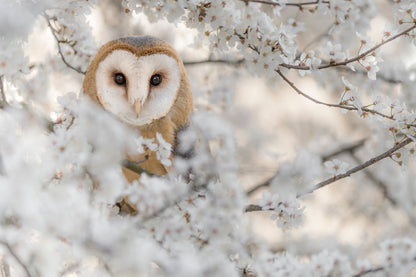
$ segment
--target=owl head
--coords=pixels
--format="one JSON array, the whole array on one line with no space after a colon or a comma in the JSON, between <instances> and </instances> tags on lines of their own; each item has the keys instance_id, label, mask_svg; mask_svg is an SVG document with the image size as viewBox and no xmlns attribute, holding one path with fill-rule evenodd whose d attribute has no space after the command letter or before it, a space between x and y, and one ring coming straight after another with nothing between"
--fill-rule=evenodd
<instances>
[{"instance_id":1,"label":"owl head","mask_svg":"<svg viewBox=\"0 0 416 277\"><path fill-rule=\"evenodd\" d=\"M143 131L173 132L178 128L186 124L192 109L192 94L189 82L182 60L173 48L167 43L157 38L149 36L135 36L123 38L108 42L100 48L87 70L83 85L83 90L91 99L116 116L122 121ZM165 135L169 141L172 134Z\"/></svg>"}]
</instances>

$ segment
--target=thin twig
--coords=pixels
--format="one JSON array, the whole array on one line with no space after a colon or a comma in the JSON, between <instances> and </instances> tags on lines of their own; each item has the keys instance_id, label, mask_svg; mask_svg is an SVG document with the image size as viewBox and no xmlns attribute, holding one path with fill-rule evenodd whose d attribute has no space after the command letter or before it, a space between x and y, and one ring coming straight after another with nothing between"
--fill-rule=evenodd
<instances>
[{"instance_id":1,"label":"thin twig","mask_svg":"<svg viewBox=\"0 0 416 277\"><path fill-rule=\"evenodd\" d=\"M208 59L207 60L191 61L186 61L185 60L184 65L189 66L203 64L207 63L218 64L223 64L235 66L241 65L245 60L243 59L235 60L217 59L219 60Z\"/></svg>"},{"instance_id":2,"label":"thin twig","mask_svg":"<svg viewBox=\"0 0 416 277\"><path fill-rule=\"evenodd\" d=\"M355 152L358 148L361 148L364 144L366 140L367 139L363 139L357 142L357 143L345 146L330 153L323 156L322 157L322 161L324 162L333 158L334 157L339 155L343 153L351 153Z\"/></svg>"},{"instance_id":3,"label":"thin twig","mask_svg":"<svg viewBox=\"0 0 416 277\"><path fill-rule=\"evenodd\" d=\"M61 45L61 43L66 43L68 42L59 39L56 33L56 30L55 30L50 22L50 17L45 13L44 12L44 16L47 22L49 28L57 43L58 51L61 58L65 65L75 71L81 74L85 75L86 73L87 72L83 71L78 67L78 68L71 65L66 59L62 52Z\"/></svg>"},{"instance_id":4,"label":"thin twig","mask_svg":"<svg viewBox=\"0 0 416 277\"><path fill-rule=\"evenodd\" d=\"M138 165L138 163L124 159L121 163L122 166L136 173L140 174L145 173L150 176L159 176L159 177L161 176L148 170Z\"/></svg>"},{"instance_id":5,"label":"thin twig","mask_svg":"<svg viewBox=\"0 0 416 277\"><path fill-rule=\"evenodd\" d=\"M297 194L297 198L304 196L339 180L350 176L355 173L360 171L376 163L381 160L392 156L393 153L414 141L410 138L408 138L403 141L395 145L391 148L385 152L349 170L345 173L336 175L321 182L317 184L310 189L304 192ZM259 211L263 209L259 205L255 205L251 204L246 207L246 212Z\"/></svg>"},{"instance_id":6,"label":"thin twig","mask_svg":"<svg viewBox=\"0 0 416 277\"><path fill-rule=\"evenodd\" d=\"M289 6L296 7L302 10L303 6L311 5L315 5L321 3L325 4L329 4L329 1L323 1L317 0L315 1L306 2L292 3L286 3L282 5L285 6ZM258 0L240 0L247 4L250 3L258 3L267 5L278 6L283 6L279 3L273 2L272 1Z\"/></svg>"},{"instance_id":7,"label":"thin twig","mask_svg":"<svg viewBox=\"0 0 416 277\"><path fill-rule=\"evenodd\" d=\"M386 268L379 266L381 267L378 267L366 270L361 272L354 275L352 276L355 277L360 277L368 274L373 273L379 272L384 270Z\"/></svg>"},{"instance_id":8,"label":"thin twig","mask_svg":"<svg viewBox=\"0 0 416 277\"><path fill-rule=\"evenodd\" d=\"M0 245L1 244L8 250L10 254L15 260L22 268L25 272L27 277L31 277L32 276L28 268L17 255L9 244L5 241L0 241Z\"/></svg>"},{"instance_id":9,"label":"thin twig","mask_svg":"<svg viewBox=\"0 0 416 277\"><path fill-rule=\"evenodd\" d=\"M394 84L399 84L405 82L405 81L398 79L393 78L385 76L383 73L377 72L377 80L381 80L387 83ZM356 71L352 71L347 67L338 67L336 68L338 71L342 71L351 74L359 74L365 76L369 73L368 72L364 70L357 69Z\"/></svg>"},{"instance_id":10,"label":"thin twig","mask_svg":"<svg viewBox=\"0 0 416 277\"><path fill-rule=\"evenodd\" d=\"M398 205L397 204L397 201L393 198L391 196L388 190L388 186L382 181L377 178L370 170L366 169L363 172L369 180L371 180L376 186L380 188L385 198L394 206ZM357 157L353 151L350 151L350 155L354 161L360 164L363 162Z\"/></svg>"},{"instance_id":11,"label":"thin twig","mask_svg":"<svg viewBox=\"0 0 416 277\"><path fill-rule=\"evenodd\" d=\"M364 145L365 140L364 139L354 144L343 147L330 153L323 156L321 157L322 161L325 161L330 159L333 157L343 153L348 152L354 151ZM268 187L274 178L278 175L279 171L277 171L273 176L269 178L265 181L253 187L246 192L248 196L250 196L260 189L266 187Z\"/></svg>"},{"instance_id":12,"label":"thin twig","mask_svg":"<svg viewBox=\"0 0 416 277\"><path fill-rule=\"evenodd\" d=\"M266 187L270 186L271 183L273 179L277 176L279 171L277 171L274 175L265 181L253 187L246 192L248 196L250 196L260 189Z\"/></svg>"},{"instance_id":13,"label":"thin twig","mask_svg":"<svg viewBox=\"0 0 416 277\"><path fill-rule=\"evenodd\" d=\"M353 168L342 174L339 174L332 177L324 181L317 184L307 191L299 194L298 193L297 198L298 198L311 193L334 182L349 176L368 167L373 164L377 163L379 161L388 157L391 157L393 153L414 141L410 138L408 138L403 141L395 145L391 148L385 152Z\"/></svg>"},{"instance_id":14,"label":"thin twig","mask_svg":"<svg viewBox=\"0 0 416 277\"><path fill-rule=\"evenodd\" d=\"M368 50L357 56L353 58L340 62L335 62L322 65L318 66L319 67L306 66L294 65L283 63L278 66L281 66L290 69L304 70L321 69L322 69L339 66L343 66L348 64L359 60L374 52L374 51L387 43L392 41L401 36L406 35L411 31L416 28L416 24L414 24L414 25L407 29L376 45Z\"/></svg>"},{"instance_id":15,"label":"thin twig","mask_svg":"<svg viewBox=\"0 0 416 277\"><path fill-rule=\"evenodd\" d=\"M279 70L275 70L289 86L290 86L299 94L317 104L324 105L330 107L334 107L349 110L357 111L359 109L353 106L348 106L337 104L326 103L318 100L301 91L300 89L295 86L293 82L292 82ZM386 115L377 111L362 107L361 110L368 113L375 114L376 114L382 117L393 120L395 118L391 115Z\"/></svg>"},{"instance_id":16,"label":"thin twig","mask_svg":"<svg viewBox=\"0 0 416 277\"><path fill-rule=\"evenodd\" d=\"M0 109L1 109L7 106L8 104L6 100L4 89L3 76L4 75L0 75Z\"/></svg>"}]
</instances>

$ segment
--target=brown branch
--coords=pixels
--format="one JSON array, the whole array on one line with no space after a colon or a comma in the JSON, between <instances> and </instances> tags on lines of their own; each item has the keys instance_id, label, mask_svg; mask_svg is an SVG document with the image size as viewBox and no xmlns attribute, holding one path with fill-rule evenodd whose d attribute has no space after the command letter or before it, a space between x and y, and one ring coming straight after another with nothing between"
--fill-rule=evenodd
<instances>
[{"instance_id":1,"label":"brown branch","mask_svg":"<svg viewBox=\"0 0 416 277\"><path fill-rule=\"evenodd\" d=\"M367 178L373 182L376 186L380 188L385 198L394 206L398 205L397 204L396 200L393 198L391 196L388 190L388 186L382 181L377 178L370 170L366 169L363 171ZM351 151L350 154L353 160L359 164L363 163L362 162L354 153L355 152Z\"/></svg>"},{"instance_id":2,"label":"brown branch","mask_svg":"<svg viewBox=\"0 0 416 277\"><path fill-rule=\"evenodd\" d=\"M351 277L359 277L364 276L368 274L375 273L385 270L393 265L390 264L386 266L381 266L372 268L362 271L361 272L354 275ZM411 261L414 262L416 262L416 257L413 257Z\"/></svg>"},{"instance_id":3,"label":"brown branch","mask_svg":"<svg viewBox=\"0 0 416 277\"><path fill-rule=\"evenodd\" d=\"M366 140L367 139L363 139L357 142L357 143L345 146L330 153L323 156L322 157L322 161L324 162L333 158L334 157L347 152L347 153L351 153L355 152L358 148L361 148L364 144Z\"/></svg>"},{"instance_id":4,"label":"brown branch","mask_svg":"<svg viewBox=\"0 0 416 277\"><path fill-rule=\"evenodd\" d=\"M247 195L250 196L260 189L266 187L268 187L271 183L273 179L277 176L279 171L277 171L274 175L265 181L253 187L246 192Z\"/></svg>"},{"instance_id":5,"label":"brown branch","mask_svg":"<svg viewBox=\"0 0 416 277\"><path fill-rule=\"evenodd\" d=\"M391 157L393 153L414 141L410 138L408 138L403 141L399 143L398 143L391 148L385 152L353 168L342 174L339 174L332 177L319 183L314 186L309 190L305 192L298 194L297 197L298 198L311 193L334 182L344 178L348 177L353 174L366 168L373 164L377 163L379 161L388 157Z\"/></svg>"},{"instance_id":6,"label":"brown branch","mask_svg":"<svg viewBox=\"0 0 416 277\"><path fill-rule=\"evenodd\" d=\"M258 205L253 204L249 204L251 205L246 206L245 212L263 211L262 207Z\"/></svg>"},{"instance_id":7,"label":"brown branch","mask_svg":"<svg viewBox=\"0 0 416 277\"><path fill-rule=\"evenodd\" d=\"M210 59L206 59L208 60L190 61L185 61L184 64L186 66L198 65L207 63L218 64L223 64L235 66L241 65L245 60L244 59L234 60L230 60L220 59L216 60Z\"/></svg>"},{"instance_id":8,"label":"brown branch","mask_svg":"<svg viewBox=\"0 0 416 277\"><path fill-rule=\"evenodd\" d=\"M405 82L405 81L398 79L388 77L383 74L384 73L377 72L377 80L379 80L379 79L387 83L394 84L399 84ZM337 67L335 68L339 71L342 71L351 74L359 74L364 76L367 75L367 71L363 70L359 70L353 71L347 67Z\"/></svg>"},{"instance_id":9,"label":"brown branch","mask_svg":"<svg viewBox=\"0 0 416 277\"><path fill-rule=\"evenodd\" d=\"M365 139L363 139L356 143L351 145L345 146L341 148L323 156L321 157L322 161L325 161L330 159L333 157L346 152L352 152L361 147L364 145ZM260 189L266 187L268 187L273 179L278 175L279 171L277 171L273 176L269 178L265 181L251 188L246 192L248 196L250 196Z\"/></svg>"},{"instance_id":10,"label":"brown branch","mask_svg":"<svg viewBox=\"0 0 416 277\"><path fill-rule=\"evenodd\" d=\"M86 73L87 72L80 70L82 69L78 67L75 67L68 62L65 57L62 51L61 47L61 43L68 44L68 41L64 40L60 40L57 35L57 31L54 28L50 22L51 18L45 13L44 12L44 16L47 22L48 26L51 31L51 32L57 43L58 51L59 54L62 60L66 66L75 71L81 74L85 75Z\"/></svg>"},{"instance_id":11,"label":"brown branch","mask_svg":"<svg viewBox=\"0 0 416 277\"><path fill-rule=\"evenodd\" d=\"M5 241L0 241L0 244L4 246L8 251L10 254L14 259L21 267L24 271L27 277L31 277L32 276L28 268L17 255L9 244Z\"/></svg>"},{"instance_id":12,"label":"brown branch","mask_svg":"<svg viewBox=\"0 0 416 277\"><path fill-rule=\"evenodd\" d=\"M3 75L0 75L0 109L4 108L4 107L8 106L8 103L7 103L4 90Z\"/></svg>"},{"instance_id":13,"label":"brown branch","mask_svg":"<svg viewBox=\"0 0 416 277\"><path fill-rule=\"evenodd\" d=\"M355 277L360 277L368 274L373 273L379 272L385 270L385 268L383 267L377 267L375 268L369 269L361 272L354 275L352 276Z\"/></svg>"},{"instance_id":14,"label":"brown branch","mask_svg":"<svg viewBox=\"0 0 416 277\"><path fill-rule=\"evenodd\" d=\"M393 153L414 141L410 138L408 138L403 141L395 145L391 148L385 152L349 170L345 173L336 175L321 182L317 184L310 189L304 192L297 194L296 199L311 193L319 189L337 181L344 178L349 177L353 174L362 170L376 163L381 160L392 156ZM256 211L260 211L263 209L258 205L251 204L246 207L245 211L248 212Z\"/></svg>"},{"instance_id":15,"label":"brown branch","mask_svg":"<svg viewBox=\"0 0 416 277\"><path fill-rule=\"evenodd\" d=\"M414 24L414 25L398 34L397 34L386 40L385 40L359 55L353 58L340 62L336 62L330 63L316 67L316 68L309 66L292 65L284 63L278 65L289 69L306 70L318 69L322 69L339 66L343 66L348 64L359 60L375 51L377 49L389 42L390 42L401 36L406 35L411 31L416 28L416 24Z\"/></svg>"},{"instance_id":16,"label":"brown branch","mask_svg":"<svg viewBox=\"0 0 416 277\"><path fill-rule=\"evenodd\" d=\"M319 0L307 2L291 3L286 3L282 5L279 3L274 2L270 1L260 0L240 0L247 4L250 3L258 3L267 5L278 6L289 6L296 7L302 10L303 8L303 6L311 5L315 5L320 3L329 4L329 1L321 1Z\"/></svg>"},{"instance_id":17,"label":"brown branch","mask_svg":"<svg viewBox=\"0 0 416 277\"><path fill-rule=\"evenodd\" d=\"M343 109L348 110L352 110L356 111L359 109L353 106L349 106L337 104L326 103L318 100L301 91L300 89L295 86L293 82L292 82L278 69L276 70L275 70L289 86L290 86L299 94L317 104L324 105L330 107L334 107ZM391 115L386 115L377 111L362 107L361 110L366 112L368 113L375 114L388 119L393 119L395 118Z\"/></svg>"},{"instance_id":18,"label":"brown branch","mask_svg":"<svg viewBox=\"0 0 416 277\"><path fill-rule=\"evenodd\" d=\"M121 163L122 166L136 173L140 174L145 173L150 176L156 176L160 177L161 176L148 170L140 166L139 166L137 162L130 161L126 159L124 159Z\"/></svg>"}]
</instances>

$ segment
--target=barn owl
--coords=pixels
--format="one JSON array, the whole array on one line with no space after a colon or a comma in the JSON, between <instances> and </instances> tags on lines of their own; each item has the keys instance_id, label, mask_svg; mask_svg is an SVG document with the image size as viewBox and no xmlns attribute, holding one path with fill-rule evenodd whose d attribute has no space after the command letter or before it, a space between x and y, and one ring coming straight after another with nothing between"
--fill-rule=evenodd
<instances>
[{"instance_id":1,"label":"barn owl","mask_svg":"<svg viewBox=\"0 0 416 277\"><path fill-rule=\"evenodd\" d=\"M126 124L138 129L144 138L156 138L156 134L160 133L165 141L175 146L177 132L188 123L189 116L193 108L192 94L188 78L182 60L173 48L167 43L157 38L149 36L135 36L123 38L108 42L100 48L87 70L83 84L83 92L94 101L113 114ZM139 165L150 171L160 175L166 174L166 169L157 159L154 152L144 159L143 155L126 154L128 159L132 161L142 161ZM131 182L141 176L126 168L122 169L127 180Z\"/></svg>"}]
</instances>

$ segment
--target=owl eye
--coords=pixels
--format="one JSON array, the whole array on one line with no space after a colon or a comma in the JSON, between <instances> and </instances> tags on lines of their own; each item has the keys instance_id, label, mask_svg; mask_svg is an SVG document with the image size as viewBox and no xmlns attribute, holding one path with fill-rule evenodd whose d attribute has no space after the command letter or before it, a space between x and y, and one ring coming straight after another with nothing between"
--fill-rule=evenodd
<instances>
[{"instance_id":1,"label":"owl eye","mask_svg":"<svg viewBox=\"0 0 416 277\"><path fill-rule=\"evenodd\" d=\"M162 80L162 76L159 74L155 74L151 76L150 80L150 84L153 86L157 86L161 84Z\"/></svg>"},{"instance_id":2,"label":"owl eye","mask_svg":"<svg viewBox=\"0 0 416 277\"><path fill-rule=\"evenodd\" d=\"M116 84L121 86L126 84L126 79L124 75L125 74L120 73L116 73L114 76L114 81Z\"/></svg>"}]
</instances>

